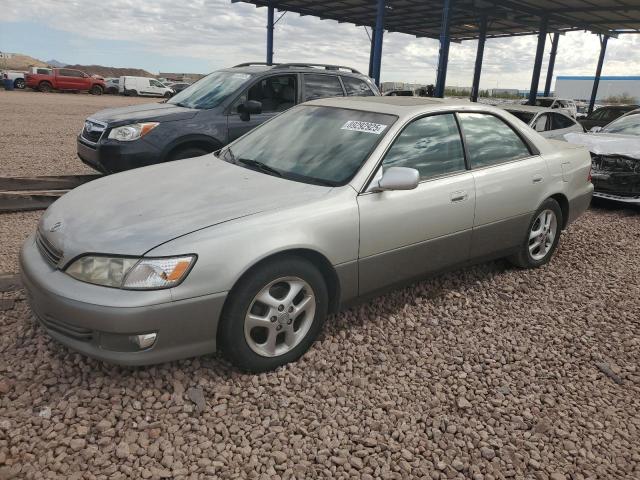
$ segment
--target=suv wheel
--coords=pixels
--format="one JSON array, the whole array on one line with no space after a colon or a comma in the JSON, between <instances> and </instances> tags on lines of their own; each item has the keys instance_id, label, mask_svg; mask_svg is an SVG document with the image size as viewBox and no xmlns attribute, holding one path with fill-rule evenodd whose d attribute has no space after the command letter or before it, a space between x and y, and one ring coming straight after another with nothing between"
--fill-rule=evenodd
<instances>
[{"instance_id":1,"label":"suv wheel","mask_svg":"<svg viewBox=\"0 0 640 480\"><path fill-rule=\"evenodd\" d=\"M197 157L210 153L206 150L198 147L188 147L177 151L173 153L169 156L168 161L180 160L185 159Z\"/></svg>"},{"instance_id":2,"label":"suv wheel","mask_svg":"<svg viewBox=\"0 0 640 480\"><path fill-rule=\"evenodd\" d=\"M102 95L103 91L102 87L99 85L93 85L90 90L89 93L93 95Z\"/></svg>"},{"instance_id":3,"label":"suv wheel","mask_svg":"<svg viewBox=\"0 0 640 480\"><path fill-rule=\"evenodd\" d=\"M48 93L52 91L52 85L48 81L44 81L39 84L39 90L44 93Z\"/></svg>"},{"instance_id":4,"label":"suv wheel","mask_svg":"<svg viewBox=\"0 0 640 480\"><path fill-rule=\"evenodd\" d=\"M292 256L272 260L260 265L237 285L229 296L221 320L218 337L219 348L229 361L242 369L254 372L267 371L296 360L308 350L320 332L328 312L328 291L322 275L310 262L298 257Z\"/></svg>"},{"instance_id":5,"label":"suv wheel","mask_svg":"<svg viewBox=\"0 0 640 480\"><path fill-rule=\"evenodd\" d=\"M24 89L26 84L25 85L25 80L21 78L19 78L14 81L14 87L17 89Z\"/></svg>"}]
</instances>

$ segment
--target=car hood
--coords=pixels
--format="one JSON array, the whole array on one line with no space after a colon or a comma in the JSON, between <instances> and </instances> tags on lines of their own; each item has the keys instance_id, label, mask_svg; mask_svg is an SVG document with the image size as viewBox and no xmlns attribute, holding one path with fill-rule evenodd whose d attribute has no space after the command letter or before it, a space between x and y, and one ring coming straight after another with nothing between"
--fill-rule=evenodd
<instances>
[{"instance_id":1,"label":"car hood","mask_svg":"<svg viewBox=\"0 0 640 480\"><path fill-rule=\"evenodd\" d=\"M632 135L611 134L605 133L568 133L563 136L568 142L587 147L589 151L597 155L617 155L640 159L640 137Z\"/></svg>"},{"instance_id":2,"label":"car hood","mask_svg":"<svg viewBox=\"0 0 640 480\"><path fill-rule=\"evenodd\" d=\"M69 192L49 207L41 219L39 227L40 231L54 247L62 253L62 265L81 254L96 253L141 256L158 245L195 231L240 218L290 206L298 206L327 194L331 188L286 180L227 163L211 155L137 169L92 181Z\"/></svg>"},{"instance_id":3,"label":"car hood","mask_svg":"<svg viewBox=\"0 0 640 480\"><path fill-rule=\"evenodd\" d=\"M147 104L135 105L124 107L114 108L102 110L90 116L89 118L106 123L111 126L116 126L143 121L169 121L189 119L194 117L199 111L167 103L149 103Z\"/></svg>"}]
</instances>

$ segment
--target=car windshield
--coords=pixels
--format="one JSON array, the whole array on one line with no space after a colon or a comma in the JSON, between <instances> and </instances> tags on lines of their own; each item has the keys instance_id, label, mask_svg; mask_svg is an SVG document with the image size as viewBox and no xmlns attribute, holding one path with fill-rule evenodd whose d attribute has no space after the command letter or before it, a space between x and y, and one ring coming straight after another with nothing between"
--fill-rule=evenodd
<instances>
[{"instance_id":1,"label":"car windshield","mask_svg":"<svg viewBox=\"0 0 640 480\"><path fill-rule=\"evenodd\" d=\"M226 161L293 180L324 185L336 186L345 184L352 178L387 131L396 120L397 116L348 109L318 106L301 106L289 110L242 137L221 152L220 157Z\"/></svg>"},{"instance_id":2,"label":"car windshield","mask_svg":"<svg viewBox=\"0 0 640 480\"><path fill-rule=\"evenodd\" d=\"M528 124L533 120L534 115L533 113L515 110L506 110L510 113L525 123Z\"/></svg>"},{"instance_id":3,"label":"car windshield","mask_svg":"<svg viewBox=\"0 0 640 480\"><path fill-rule=\"evenodd\" d=\"M173 96L167 103L189 108L202 109L208 109L216 107L230 95L244 85L251 75L246 73L227 71L218 71L212 73Z\"/></svg>"},{"instance_id":4,"label":"car windshield","mask_svg":"<svg viewBox=\"0 0 640 480\"><path fill-rule=\"evenodd\" d=\"M633 135L640 135L640 112L636 113L632 113L615 120L604 127L601 132L605 133Z\"/></svg>"},{"instance_id":5,"label":"car windshield","mask_svg":"<svg viewBox=\"0 0 640 480\"><path fill-rule=\"evenodd\" d=\"M536 99L535 106L546 107L548 108L551 107L554 101L553 99Z\"/></svg>"}]
</instances>

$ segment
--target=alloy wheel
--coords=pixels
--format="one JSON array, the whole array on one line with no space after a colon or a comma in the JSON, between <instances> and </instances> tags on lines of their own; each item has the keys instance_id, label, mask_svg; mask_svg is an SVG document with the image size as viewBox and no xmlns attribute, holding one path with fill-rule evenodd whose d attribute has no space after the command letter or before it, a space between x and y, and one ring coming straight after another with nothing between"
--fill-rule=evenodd
<instances>
[{"instance_id":1,"label":"alloy wheel","mask_svg":"<svg viewBox=\"0 0 640 480\"><path fill-rule=\"evenodd\" d=\"M313 322L316 309L316 299L313 291L307 282L297 277L282 277L271 282L267 285L255 296L250 305L244 320L244 327L245 339L249 347L257 354L266 357L276 357L287 353L296 347L306 336Z\"/></svg>"},{"instance_id":2,"label":"alloy wheel","mask_svg":"<svg viewBox=\"0 0 640 480\"><path fill-rule=\"evenodd\" d=\"M543 260L552 248L557 232L557 219L555 213L549 209L545 209L536 218L530 230L528 247L531 258L536 261Z\"/></svg>"}]
</instances>

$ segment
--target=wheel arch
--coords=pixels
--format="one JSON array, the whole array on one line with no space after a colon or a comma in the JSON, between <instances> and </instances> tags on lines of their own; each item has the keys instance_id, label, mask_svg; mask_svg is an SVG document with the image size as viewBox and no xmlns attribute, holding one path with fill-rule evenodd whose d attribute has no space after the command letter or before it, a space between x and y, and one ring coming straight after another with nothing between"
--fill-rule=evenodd
<instances>
[{"instance_id":1,"label":"wheel arch","mask_svg":"<svg viewBox=\"0 0 640 480\"><path fill-rule=\"evenodd\" d=\"M321 253L315 250L307 248L292 248L267 255L246 268L236 280L229 292L223 311L238 285L258 268L264 264L278 258L291 257L298 257L306 260L316 267L320 272L324 279L327 287L329 299L328 309L329 313L335 313L339 310L341 289L338 275L330 261Z\"/></svg>"},{"instance_id":2,"label":"wheel arch","mask_svg":"<svg viewBox=\"0 0 640 480\"><path fill-rule=\"evenodd\" d=\"M559 204L562 214L562 222L561 229L564 230L568 224L569 212L569 202L567 197L562 193L556 193L548 197L554 200Z\"/></svg>"},{"instance_id":3,"label":"wheel arch","mask_svg":"<svg viewBox=\"0 0 640 480\"><path fill-rule=\"evenodd\" d=\"M187 148L201 148L212 151L222 148L223 144L215 138L204 135L186 135L188 136L183 136L170 143L164 150L162 157L163 162L168 160L171 156L173 154L180 150Z\"/></svg>"}]
</instances>

